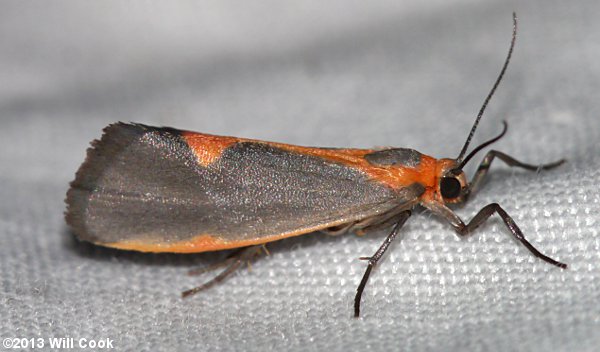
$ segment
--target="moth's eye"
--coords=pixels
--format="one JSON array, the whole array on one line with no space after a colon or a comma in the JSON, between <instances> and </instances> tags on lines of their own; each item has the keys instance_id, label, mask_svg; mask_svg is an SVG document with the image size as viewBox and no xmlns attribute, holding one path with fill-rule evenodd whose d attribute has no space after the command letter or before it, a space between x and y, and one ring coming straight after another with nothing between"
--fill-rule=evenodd
<instances>
[{"instance_id":1,"label":"moth's eye","mask_svg":"<svg viewBox=\"0 0 600 352\"><path fill-rule=\"evenodd\" d=\"M460 195L461 191L461 185L458 179L453 177L442 177L440 185L440 189L442 197L446 199L451 199L456 198Z\"/></svg>"}]
</instances>

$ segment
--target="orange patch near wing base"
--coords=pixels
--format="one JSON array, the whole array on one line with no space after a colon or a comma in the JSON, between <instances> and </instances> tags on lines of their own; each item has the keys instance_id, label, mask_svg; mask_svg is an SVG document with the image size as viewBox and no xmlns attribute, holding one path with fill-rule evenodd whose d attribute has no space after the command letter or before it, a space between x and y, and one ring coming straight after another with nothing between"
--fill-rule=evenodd
<instances>
[{"instance_id":1,"label":"orange patch near wing base","mask_svg":"<svg viewBox=\"0 0 600 352\"><path fill-rule=\"evenodd\" d=\"M409 186L415 183L419 183L427 187L433 184L435 178L436 160L426 155L421 155L421 163L415 168L391 165L389 166L374 166L365 159L365 155L376 151L375 150L365 149L332 149L301 147L289 145L272 144L286 150L297 152L301 154L310 155L322 158L348 166L359 170L365 173L372 179L382 183L393 189L397 189Z\"/></svg>"}]
</instances>

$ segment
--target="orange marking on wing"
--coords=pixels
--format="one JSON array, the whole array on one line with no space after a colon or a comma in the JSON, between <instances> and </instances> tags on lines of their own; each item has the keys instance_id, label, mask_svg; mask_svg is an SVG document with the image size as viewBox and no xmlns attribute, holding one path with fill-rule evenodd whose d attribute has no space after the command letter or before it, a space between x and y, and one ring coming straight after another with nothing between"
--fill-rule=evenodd
<instances>
[{"instance_id":1,"label":"orange marking on wing","mask_svg":"<svg viewBox=\"0 0 600 352\"><path fill-rule=\"evenodd\" d=\"M170 243L164 242L155 242L140 240L134 240L106 243L96 243L96 244L108 247L125 250L131 250L143 252L191 253L195 253L237 248L267 243L286 238L296 236L313 232L334 226L340 225L344 221L338 221L320 225L280 234L255 238L246 240L230 241L226 241L216 236L205 234L196 236L188 240Z\"/></svg>"},{"instance_id":2,"label":"orange marking on wing","mask_svg":"<svg viewBox=\"0 0 600 352\"><path fill-rule=\"evenodd\" d=\"M400 166L374 166L365 159L365 155L377 151L370 149L332 149L301 147L297 146L273 143L267 143L286 150L302 154L315 156L339 163L343 165L355 168L363 172L373 179L395 189L409 186L415 183L420 183L427 187L434 184L436 165L436 159L426 155L422 155L420 164L415 168Z\"/></svg>"},{"instance_id":3,"label":"orange marking on wing","mask_svg":"<svg viewBox=\"0 0 600 352\"><path fill-rule=\"evenodd\" d=\"M337 163L360 170L373 179L395 189L409 186L414 183L422 183L426 188L435 187L436 183L437 160L427 155L422 155L420 164L415 168L400 166L375 166L369 163L364 156L377 150L371 149L334 149L299 146L281 143L233 137L217 136L186 131L182 133L183 138L194 151L198 158L199 163L204 166L208 166L219 158L224 150L235 143L244 142L250 142L264 144L290 152L322 158Z\"/></svg>"},{"instance_id":4,"label":"orange marking on wing","mask_svg":"<svg viewBox=\"0 0 600 352\"><path fill-rule=\"evenodd\" d=\"M143 252L156 252L185 253L193 253L213 250L226 249L235 247L228 247L226 242L224 242L210 235L200 235L188 241L175 242L171 243L160 243L146 242L142 240L135 240L100 244L108 247L126 250L131 250Z\"/></svg>"},{"instance_id":5,"label":"orange marking on wing","mask_svg":"<svg viewBox=\"0 0 600 352\"><path fill-rule=\"evenodd\" d=\"M221 155L223 151L236 142L240 141L240 138L218 136L185 131L180 133L186 142L194 152L198 159L198 163L203 166L207 166L216 161Z\"/></svg>"}]
</instances>

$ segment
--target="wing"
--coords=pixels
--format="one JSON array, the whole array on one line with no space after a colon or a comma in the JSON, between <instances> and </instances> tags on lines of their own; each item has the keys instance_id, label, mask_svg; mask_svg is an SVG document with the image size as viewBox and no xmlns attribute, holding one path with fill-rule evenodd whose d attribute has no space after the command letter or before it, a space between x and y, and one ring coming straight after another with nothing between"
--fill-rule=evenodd
<instances>
[{"instance_id":1,"label":"wing","mask_svg":"<svg viewBox=\"0 0 600 352\"><path fill-rule=\"evenodd\" d=\"M111 247L154 252L198 252L240 247L268 242L378 215L398 206L412 206L424 191L420 183L393 189L366 172L363 155L369 150L308 148L229 137L222 137L149 126L119 123L107 127L101 140L93 143L67 194L67 222L80 239Z\"/></svg>"}]
</instances>

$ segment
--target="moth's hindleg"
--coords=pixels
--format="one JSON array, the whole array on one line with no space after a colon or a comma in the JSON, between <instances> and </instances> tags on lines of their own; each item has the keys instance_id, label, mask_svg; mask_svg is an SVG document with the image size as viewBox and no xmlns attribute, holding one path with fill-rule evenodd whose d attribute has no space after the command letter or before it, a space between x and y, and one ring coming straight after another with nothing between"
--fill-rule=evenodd
<instances>
[{"instance_id":1,"label":"moth's hindleg","mask_svg":"<svg viewBox=\"0 0 600 352\"><path fill-rule=\"evenodd\" d=\"M237 270L243 263L248 262L257 257L264 251L268 253L264 247L264 245L256 245L253 246L242 248L234 252L227 258L223 261L214 265L204 268L192 270L188 273L191 275L195 275L210 271L220 267L226 266L226 268L216 276L207 282L199 286L182 292L182 297L187 297L209 288L223 281Z\"/></svg>"}]
</instances>

